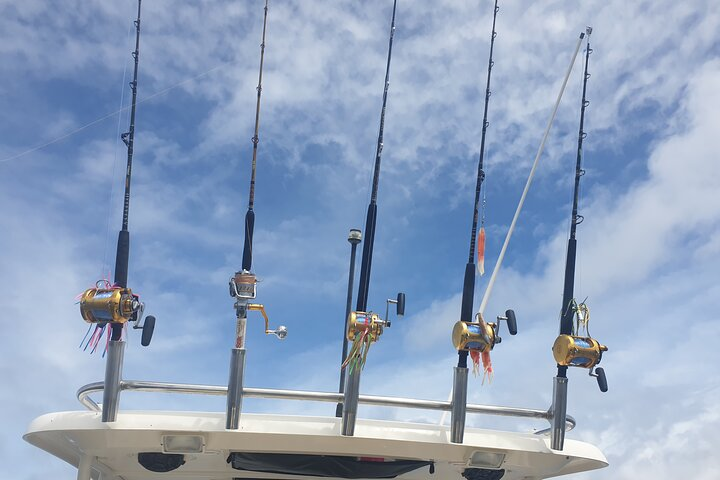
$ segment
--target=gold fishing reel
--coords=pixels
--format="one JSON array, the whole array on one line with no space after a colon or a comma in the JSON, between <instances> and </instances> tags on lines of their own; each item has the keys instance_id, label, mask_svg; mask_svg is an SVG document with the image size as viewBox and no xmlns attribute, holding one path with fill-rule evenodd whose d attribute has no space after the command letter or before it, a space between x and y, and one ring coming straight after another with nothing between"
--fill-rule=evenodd
<instances>
[{"instance_id":1,"label":"gold fishing reel","mask_svg":"<svg viewBox=\"0 0 720 480\"><path fill-rule=\"evenodd\" d=\"M571 366L591 369L601 362L603 352L608 350L607 346L601 344L596 340L591 337L584 337L572 335L559 335L555 341L552 349L554 357L558 365L565 366Z\"/></svg>"},{"instance_id":2,"label":"gold fishing reel","mask_svg":"<svg viewBox=\"0 0 720 480\"><path fill-rule=\"evenodd\" d=\"M459 351L473 351L484 352L492 350L495 344L496 335L495 332L495 324L483 322L482 315L478 314L478 322L468 322L458 321L454 326L452 333L452 339L454 347Z\"/></svg>"},{"instance_id":3,"label":"gold fishing reel","mask_svg":"<svg viewBox=\"0 0 720 480\"><path fill-rule=\"evenodd\" d=\"M464 351L489 352L496 344L500 343L502 339L499 335L499 326L501 321L506 321L508 325L508 330L511 335L517 335L517 323L514 311L509 309L505 311L505 316L497 316L497 323L485 322L481 313L476 313L476 322L468 322L458 321L454 326L452 334L452 342L457 351Z\"/></svg>"},{"instance_id":4,"label":"gold fishing reel","mask_svg":"<svg viewBox=\"0 0 720 480\"><path fill-rule=\"evenodd\" d=\"M391 322L381 319L378 314L370 312L352 311L348 319L347 339L352 342L361 335L366 332L372 342L376 341L382 334L385 328L391 327Z\"/></svg>"},{"instance_id":5,"label":"gold fishing reel","mask_svg":"<svg viewBox=\"0 0 720 480\"><path fill-rule=\"evenodd\" d=\"M129 288L103 288L95 287L87 290L81 295L80 304L80 311L84 320L89 323L118 323L123 324L141 317L144 306L139 300L138 296L133 294Z\"/></svg>"}]
</instances>

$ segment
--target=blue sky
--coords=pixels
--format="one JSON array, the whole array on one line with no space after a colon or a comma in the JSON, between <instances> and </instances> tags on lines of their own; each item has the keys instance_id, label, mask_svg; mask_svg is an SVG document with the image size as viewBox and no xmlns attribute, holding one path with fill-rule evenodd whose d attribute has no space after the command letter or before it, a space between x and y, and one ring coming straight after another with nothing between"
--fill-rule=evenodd
<instances>
[{"instance_id":1,"label":"blue sky","mask_svg":"<svg viewBox=\"0 0 720 480\"><path fill-rule=\"evenodd\" d=\"M493 265L518 200L578 33L593 25L584 176L582 186L577 295L592 307L592 333L611 348L603 360L611 390L603 395L582 371L571 371L569 411L580 423L570 437L596 443L607 454L611 467L574 478L714 478L720 466L712 448L720 443L720 380L717 374L720 295L716 274L720 266L720 119L719 13L713 2L556 1L500 3L487 146L487 271ZM2 426L0 458L11 478L32 479L73 475L71 468L20 440L29 422L42 413L80 408L74 397L77 387L102 378L104 360L76 348L86 331L73 299L111 268L120 216L125 151L116 134L127 129L126 110L45 147L25 153L127 105L135 2L65 1L61 10L36 1L0 3L0 53L5 79L0 85L0 288L5 294L4 336L0 337ZM131 331L124 373L125 378L226 384L228 355L233 342L234 314L226 280L240 266L247 195L263 2L176 2L144 1L138 98L165 92L139 104L130 219L131 243L130 283L158 319L153 345L145 350ZM380 111L391 1L276 1L270 2L258 169L254 268L260 280L258 300L265 304L273 324L285 324L291 333L283 344L262 335L259 314L249 324L247 385L330 390L337 387L349 249L346 238L349 227L363 228ZM426 5L399 1L379 195L379 215L369 303L378 312L399 289L407 292L407 312L372 349L361 387L365 392L442 399L448 394L455 357L448 335L458 315L471 218L492 7L490 2L445 0ZM487 312L492 315L515 308L521 332L494 350L495 381L489 386L471 380L470 402L547 408L555 366L549 349L557 331L573 175L582 73L578 60ZM224 409L223 400L126 394L121 408ZM361 415L437 422L437 415L363 409ZM249 410L298 412L296 404L246 402ZM309 412L329 416L334 407L320 404ZM475 426L496 426L496 420L470 417ZM477 282L476 306L488 276ZM528 422L521 429L544 428Z\"/></svg>"}]
</instances>

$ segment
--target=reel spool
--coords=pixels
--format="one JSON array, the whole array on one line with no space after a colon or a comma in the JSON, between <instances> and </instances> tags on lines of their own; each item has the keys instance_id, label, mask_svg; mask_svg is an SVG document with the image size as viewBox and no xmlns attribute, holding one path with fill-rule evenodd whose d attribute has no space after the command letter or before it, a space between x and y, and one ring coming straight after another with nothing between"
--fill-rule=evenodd
<instances>
[{"instance_id":1,"label":"reel spool","mask_svg":"<svg viewBox=\"0 0 720 480\"><path fill-rule=\"evenodd\" d=\"M360 335L367 330L372 342L376 341L382 334L385 327L391 327L391 322L383 320L377 314L370 312L351 311L348 321L347 339L352 342Z\"/></svg>"},{"instance_id":2,"label":"reel spool","mask_svg":"<svg viewBox=\"0 0 720 480\"><path fill-rule=\"evenodd\" d=\"M129 321L134 321L140 316L144 306L139 300L138 296L133 294L129 288L96 288L87 289L82 295L80 302L80 311L83 318L87 323L118 323L123 324Z\"/></svg>"},{"instance_id":3,"label":"reel spool","mask_svg":"<svg viewBox=\"0 0 720 480\"><path fill-rule=\"evenodd\" d=\"M495 324L485 322L478 315L479 322L468 322L458 321L453 328L452 339L454 347L459 351L476 351L481 353L491 351L500 338L496 338Z\"/></svg>"},{"instance_id":4,"label":"reel spool","mask_svg":"<svg viewBox=\"0 0 720 480\"><path fill-rule=\"evenodd\" d=\"M555 341L552 348L554 357L558 365L565 366L571 366L591 369L599 364L602 358L602 352L607 351L608 347L599 343L598 341L590 337L585 337L570 335L559 335Z\"/></svg>"},{"instance_id":5,"label":"reel spool","mask_svg":"<svg viewBox=\"0 0 720 480\"><path fill-rule=\"evenodd\" d=\"M230 279L229 286L230 296L240 299L252 299L256 298L256 288L257 282L256 277L254 274L247 271L243 271L239 272L236 272L234 276Z\"/></svg>"}]
</instances>

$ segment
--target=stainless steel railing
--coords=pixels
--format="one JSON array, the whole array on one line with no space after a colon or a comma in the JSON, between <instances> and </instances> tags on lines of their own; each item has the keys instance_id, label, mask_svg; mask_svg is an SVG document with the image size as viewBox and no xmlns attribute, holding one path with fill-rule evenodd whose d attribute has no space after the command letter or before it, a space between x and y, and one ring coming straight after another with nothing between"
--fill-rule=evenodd
<instances>
[{"instance_id":1,"label":"stainless steel railing","mask_svg":"<svg viewBox=\"0 0 720 480\"><path fill-rule=\"evenodd\" d=\"M129 380L121 380L120 385L121 391L135 391L218 396L227 396L228 386L201 385ZM260 398L338 403L343 401L343 394L338 393L244 387L243 396L255 398ZM452 403L448 401L440 401L369 395L359 395L359 403L367 405L440 411L451 411ZM471 404L467 404L467 413L509 417L542 419L550 421L552 417L551 413L545 410L511 407ZM81 404L91 411L102 412L101 406L92 399L89 395L104 391L104 382L95 382L82 386L77 393L77 397ZM567 414L566 421L568 431L573 429L576 425L575 419ZM536 432L538 434L549 434L550 428Z\"/></svg>"}]
</instances>

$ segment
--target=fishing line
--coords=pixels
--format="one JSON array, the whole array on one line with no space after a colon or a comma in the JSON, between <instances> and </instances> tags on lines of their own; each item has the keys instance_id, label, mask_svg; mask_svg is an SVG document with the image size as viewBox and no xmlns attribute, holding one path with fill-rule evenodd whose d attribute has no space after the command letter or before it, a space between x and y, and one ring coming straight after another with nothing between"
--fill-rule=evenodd
<instances>
[{"instance_id":1,"label":"fishing line","mask_svg":"<svg viewBox=\"0 0 720 480\"><path fill-rule=\"evenodd\" d=\"M110 241L112 207L115 197L116 181L115 183L118 160L118 150L121 132L121 124L123 119L121 113L118 113L118 120L115 139L116 139L112 172L111 178L110 182L111 186L106 218L106 233L103 257L100 274L103 279L105 274L110 268L107 257ZM127 67L128 63L126 58L124 64L123 75L119 106L121 110L124 102L124 91L127 74ZM129 43L130 34L132 30L133 22L128 27L125 44Z\"/></svg>"},{"instance_id":2,"label":"fishing line","mask_svg":"<svg viewBox=\"0 0 720 480\"><path fill-rule=\"evenodd\" d=\"M70 137L122 112L130 109L132 105L127 105L117 110L102 116L84 125L53 139L12 156L0 160L0 163L8 162L24 156L59 142ZM225 62L195 76L187 78L177 83L167 87L149 96L137 101L137 105L147 102L174 89L201 78L221 68L233 65L240 62L240 59L235 61Z\"/></svg>"}]
</instances>

